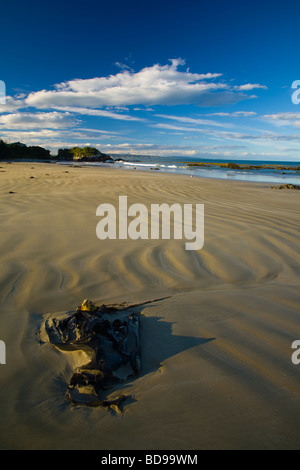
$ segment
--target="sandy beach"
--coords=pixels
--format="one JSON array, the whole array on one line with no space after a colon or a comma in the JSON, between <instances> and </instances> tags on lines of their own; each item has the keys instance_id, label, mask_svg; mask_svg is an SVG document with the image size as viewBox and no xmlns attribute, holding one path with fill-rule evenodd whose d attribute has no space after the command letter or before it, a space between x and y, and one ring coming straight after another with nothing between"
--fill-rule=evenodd
<instances>
[{"instance_id":1,"label":"sandy beach","mask_svg":"<svg viewBox=\"0 0 300 470\"><path fill-rule=\"evenodd\" d=\"M292 363L292 342L300 339L300 263L299 244L300 222L300 191L278 191L270 189L271 184L216 180L148 172L39 163L0 163L1 215L0 338L6 344L6 364L0 365L0 449L181 449L190 450L213 449L300 449L300 366ZM77 361L74 354L60 352L48 344L39 344L36 335L45 314L75 310L85 298L99 304L148 303L138 308L141 320L142 368L139 376L117 389L130 397L124 404L122 415L117 415L108 409L69 405L65 398L65 391ZM205 204L205 243L202 250L185 251L184 240L99 240L96 235L98 204L109 203L117 206L119 195L127 195L129 203Z\"/></svg>"}]
</instances>

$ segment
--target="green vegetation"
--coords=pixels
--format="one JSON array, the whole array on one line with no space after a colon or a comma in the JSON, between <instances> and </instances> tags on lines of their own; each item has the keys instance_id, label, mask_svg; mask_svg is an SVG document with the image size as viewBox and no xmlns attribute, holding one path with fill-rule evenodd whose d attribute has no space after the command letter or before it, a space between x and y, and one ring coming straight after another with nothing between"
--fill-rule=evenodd
<instances>
[{"instance_id":1,"label":"green vegetation","mask_svg":"<svg viewBox=\"0 0 300 470\"><path fill-rule=\"evenodd\" d=\"M283 189L294 190L300 190L300 185L286 184L278 186L272 186L271 189L275 189L279 190Z\"/></svg>"},{"instance_id":2,"label":"green vegetation","mask_svg":"<svg viewBox=\"0 0 300 470\"><path fill-rule=\"evenodd\" d=\"M113 161L111 157L101 152L96 148L87 146L82 148L81 147L63 148L58 150L57 156L51 156L49 150L39 146L28 146L20 142L8 143L0 139L0 160L21 159L48 160L50 159L54 161L56 160L71 161L90 161L88 162L96 161L100 162Z\"/></svg>"},{"instance_id":3,"label":"green vegetation","mask_svg":"<svg viewBox=\"0 0 300 470\"><path fill-rule=\"evenodd\" d=\"M7 143L0 139L0 160L13 159L41 159L45 160L50 158L50 151L43 148L39 146L28 146L19 142L11 143Z\"/></svg>"},{"instance_id":4,"label":"green vegetation","mask_svg":"<svg viewBox=\"0 0 300 470\"><path fill-rule=\"evenodd\" d=\"M81 147L63 148L58 150L57 158L60 160L75 161L112 161L111 157L101 152L97 148L87 146L82 148Z\"/></svg>"}]
</instances>

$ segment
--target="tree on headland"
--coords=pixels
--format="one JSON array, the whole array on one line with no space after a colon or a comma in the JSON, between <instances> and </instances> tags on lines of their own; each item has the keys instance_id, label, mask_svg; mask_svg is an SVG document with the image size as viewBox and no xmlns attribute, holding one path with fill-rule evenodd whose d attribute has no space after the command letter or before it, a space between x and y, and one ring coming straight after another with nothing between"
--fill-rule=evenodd
<instances>
[{"instance_id":1,"label":"tree on headland","mask_svg":"<svg viewBox=\"0 0 300 470\"><path fill-rule=\"evenodd\" d=\"M2 160L10 158L10 151L8 146L1 138L0 141L0 160Z\"/></svg>"},{"instance_id":2,"label":"tree on headland","mask_svg":"<svg viewBox=\"0 0 300 470\"><path fill-rule=\"evenodd\" d=\"M61 148L58 150L57 157L59 160L68 161L72 161L74 157L71 151L67 148Z\"/></svg>"},{"instance_id":3,"label":"tree on headland","mask_svg":"<svg viewBox=\"0 0 300 470\"><path fill-rule=\"evenodd\" d=\"M50 160L71 161L102 162L110 162L114 161L110 156L101 152L96 148L88 146L82 147L75 146L71 148L61 148L59 149L56 157L51 156L49 150L39 146L28 146L20 142L8 143L1 139L0 140L0 160L11 159L19 159Z\"/></svg>"},{"instance_id":4,"label":"tree on headland","mask_svg":"<svg viewBox=\"0 0 300 470\"><path fill-rule=\"evenodd\" d=\"M9 159L50 159L50 151L39 146L28 146L20 142L8 143L0 139L0 160Z\"/></svg>"},{"instance_id":5,"label":"tree on headland","mask_svg":"<svg viewBox=\"0 0 300 470\"><path fill-rule=\"evenodd\" d=\"M112 158L108 155L101 152L97 149L93 147L87 146L83 147L83 148L76 146L69 149L67 148L63 148L58 150L57 158L60 160L65 160L70 161L68 160L81 161L99 161L103 162L108 161L112 161Z\"/></svg>"},{"instance_id":6,"label":"tree on headland","mask_svg":"<svg viewBox=\"0 0 300 470\"><path fill-rule=\"evenodd\" d=\"M10 144L11 154L12 152L12 158L19 158L40 159L49 159L50 157L50 151L42 147L38 146L26 146L26 145L19 142L15 143Z\"/></svg>"}]
</instances>

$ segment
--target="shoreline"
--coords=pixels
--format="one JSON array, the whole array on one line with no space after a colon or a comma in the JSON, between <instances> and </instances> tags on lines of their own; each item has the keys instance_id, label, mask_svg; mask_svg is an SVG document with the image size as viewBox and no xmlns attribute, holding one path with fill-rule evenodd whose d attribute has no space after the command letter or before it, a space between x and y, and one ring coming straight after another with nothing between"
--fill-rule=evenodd
<instances>
[{"instance_id":1,"label":"shoreline","mask_svg":"<svg viewBox=\"0 0 300 470\"><path fill-rule=\"evenodd\" d=\"M157 171L152 171L156 169L146 169L142 167L138 168L124 167L121 166L115 167L110 163L94 164L85 162L81 163L73 162L48 161L30 160L26 161L14 160L8 160L6 161L0 161L0 168L1 164L34 165L32 164L41 165L46 165L67 167L74 168L94 169L96 171L99 169L105 169L109 170L135 173L139 172L149 174L158 175L158 174L166 176L175 177L194 178L206 180L219 181L231 183L235 183L261 185L264 187L271 187L274 183L271 181L254 181L246 179L231 178L227 178L215 176L205 176L197 174L190 174L175 172L161 171L158 167ZM278 186L282 183L278 182ZM288 182L287 182L287 184L293 184Z\"/></svg>"},{"instance_id":2,"label":"shoreline","mask_svg":"<svg viewBox=\"0 0 300 470\"><path fill-rule=\"evenodd\" d=\"M140 161L132 162L121 159L121 161L117 160L110 162L98 162L74 160L75 161L62 160L56 158L52 160L30 160L14 159L2 161L2 163L33 163L55 164L66 166L99 168L110 168L124 170L151 172L155 170L165 174L177 175L177 174L200 178L222 180L270 184L274 183L279 185L290 184L296 185L300 184L300 166L293 166L292 161L290 166L273 163L271 164L263 163L259 165L230 162L178 162L186 165L185 170L179 170L175 163L171 166L156 162L148 163L143 163ZM192 174L185 172L194 167L196 171ZM273 170L274 174L261 173L266 170ZM206 174L197 174L198 169L206 171ZM224 174L226 170L233 172ZM292 174L286 173L286 171L292 171ZM253 170L255 173L246 173ZM219 172L217 176L215 172ZM176 168L174 171L174 164Z\"/></svg>"},{"instance_id":3,"label":"shoreline","mask_svg":"<svg viewBox=\"0 0 300 470\"><path fill-rule=\"evenodd\" d=\"M296 171L300 171L300 165L296 166L287 166L279 164L267 164L253 165L237 163L231 161L229 162L210 162L212 163L204 162L186 162L187 166L193 166L206 167L216 166L231 169L240 169L245 170L252 169L257 170L264 169L287 170Z\"/></svg>"}]
</instances>

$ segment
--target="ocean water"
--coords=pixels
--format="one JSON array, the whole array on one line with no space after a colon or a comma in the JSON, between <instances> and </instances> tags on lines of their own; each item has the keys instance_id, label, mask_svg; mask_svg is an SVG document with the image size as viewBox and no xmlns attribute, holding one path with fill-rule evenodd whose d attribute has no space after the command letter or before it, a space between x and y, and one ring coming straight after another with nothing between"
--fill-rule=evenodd
<instances>
[{"instance_id":1,"label":"ocean water","mask_svg":"<svg viewBox=\"0 0 300 470\"><path fill-rule=\"evenodd\" d=\"M131 156L119 156L114 155L114 159L120 158L124 161L115 162L114 164L103 164L128 170L157 171L176 174L183 174L195 177L215 178L220 179L244 181L261 182L279 184L295 184L300 185L300 171L290 170L262 169L251 169L247 170L223 168L218 166L208 167L191 167L187 166L187 162L212 162L216 163L221 162L227 163L227 160L215 160L201 159L193 157L185 157L181 156L171 157ZM230 161L238 164L259 165L267 164L280 165L287 167L300 167L300 162L269 161L231 160ZM97 163L87 163L87 165L104 165Z\"/></svg>"}]
</instances>

